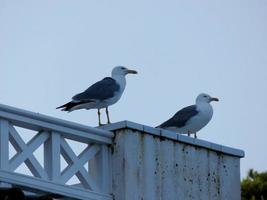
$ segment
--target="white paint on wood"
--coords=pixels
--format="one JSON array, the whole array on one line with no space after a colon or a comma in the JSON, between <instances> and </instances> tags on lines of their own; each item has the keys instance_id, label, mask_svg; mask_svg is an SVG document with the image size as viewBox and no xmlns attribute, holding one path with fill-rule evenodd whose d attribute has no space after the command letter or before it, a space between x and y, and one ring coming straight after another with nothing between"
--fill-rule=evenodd
<instances>
[{"instance_id":1,"label":"white paint on wood","mask_svg":"<svg viewBox=\"0 0 267 200\"><path fill-rule=\"evenodd\" d=\"M14 128L13 126L9 126L11 140L10 141L14 147L17 151L17 153L10 161L9 171L15 171L19 165L20 166L24 161L27 166L34 176L41 178L46 179L48 178L47 174L43 169L39 162L37 160L33 155L33 152L42 144L46 141L48 137L48 133L44 132L41 132L36 135L30 140L28 144L25 144L24 142L17 132Z\"/></svg>"},{"instance_id":2,"label":"white paint on wood","mask_svg":"<svg viewBox=\"0 0 267 200\"><path fill-rule=\"evenodd\" d=\"M158 136L159 134L164 138L184 143L195 146L201 147L212 150L218 151L222 153L241 158L245 156L245 154L242 150L229 147L217 144L199 139L197 139L183 135L179 134L178 136L176 133L152 127L151 127L128 121L122 121L120 122L114 123L99 127L100 128L105 130L114 131L122 129L129 129L134 130L148 134L155 136Z\"/></svg>"},{"instance_id":3,"label":"white paint on wood","mask_svg":"<svg viewBox=\"0 0 267 200\"><path fill-rule=\"evenodd\" d=\"M9 170L14 171L24 162L28 166L29 170L33 173L34 176L46 179L48 178L47 174L43 169L39 162L37 160L33 155L33 152L42 144L46 141L48 137L48 133L42 132L36 135L30 140L28 144L25 144L24 142L19 135L11 125L10 128L10 134L12 139L11 142L18 152L17 153L10 161L10 165Z\"/></svg>"},{"instance_id":4,"label":"white paint on wood","mask_svg":"<svg viewBox=\"0 0 267 200\"><path fill-rule=\"evenodd\" d=\"M124 185L125 183L125 199L139 199L139 196L138 185L141 184L139 171L139 157L141 148L140 147L140 142L138 137L139 135L135 136L134 134L129 134L128 132L128 137L124 137L124 158L130 158L125 160L124 161L124 167L121 169L124 170L125 176Z\"/></svg>"},{"instance_id":5,"label":"white paint on wood","mask_svg":"<svg viewBox=\"0 0 267 200\"><path fill-rule=\"evenodd\" d=\"M79 131L88 133L92 133L95 135L104 136L102 137L112 138L114 133L100 129L95 128L80 124L73 122L60 119L54 117L48 116L38 113L36 113L21 109L1 104L0 105L0 116L6 119L12 119L12 117L17 116L19 117L14 119L13 123L17 123L14 121L24 121L19 119L28 119L29 121L34 120L31 122L38 122L36 121L43 122L53 125L57 125L59 127L64 127ZM34 125L35 123L31 124Z\"/></svg>"},{"instance_id":6,"label":"white paint on wood","mask_svg":"<svg viewBox=\"0 0 267 200\"><path fill-rule=\"evenodd\" d=\"M88 200L111 200L113 193L115 200L144 200L148 199L159 200L189 200L194 199L205 200L240 199L240 158L244 156L243 151L197 139L190 138L180 135L127 121L120 122L102 127L102 130L14 108L0 104L0 181L18 185L29 190L57 193L72 198ZM87 144L87 148L77 156L65 140L68 139ZM26 144L14 126L36 131L36 135ZM31 171L34 177L18 174L14 170L24 162ZM42 167L33 153L42 145L44 145L44 167ZM9 141L18 153L13 158L9 159L8 146ZM75 174L81 183L69 186L65 183ZM60 156L64 157L68 165L62 172L60 165ZM114 130L116 136L113 143L112 138L114 134L106 130ZM83 166L88 164L88 170Z\"/></svg>"},{"instance_id":7,"label":"white paint on wood","mask_svg":"<svg viewBox=\"0 0 267 200\"><path fill-rule=\"evenodd\" d=\"M70 197L74 197L82 199L103 199L107 200L111 199L110 193L111 191L110 161L110 148L108 145L112 143L113 133L108 131L98 129L54 118L6 106L0 104L0 148L1 152L0 157L0 181L20 185L20 187L30 189L34 188L38 191L59 193ZM89 145L78 157L64 139L68 139L80 143ZM16 130L15 126L37 132L30 141L25 143L20 134L20 129ZM96 173L97 180L90 175L91 168L85 170L84 165L94 159L97 160L99 169ZM33 176L26 176L16 173L16 169L23 164L24 162L31 172ZM34 153L42 144L44 148L43 160L44 158L44 166L40 164ZM80 182L78 186L70 186L65 184L76 174ZM9 158L9 141L17 152L12 158ZM67 167L62 171L60 164L61 155L67 162Z\"/></svg>"},{"instance_id":8,"label":"white paint on wood","mask_svg":"<svg viewBox=\"0 0 267 200\"><path fill-rule=\"evenodd\" d=\"M156 191L156 179L158 179L159 180L157 176L157 161L159 153L157 150L158 150L157 146L159 145L159 142L152 137L144 137L144 141L142 144L144 150L142 158L143 162L143 172L142 176L144 185L144 199L155 199L159 198ZM151 177L150 179L145 178L146 176ZM152 148L155 151L151 151Z\"/></svg>"},{"instance_id":9,"label":"white paint on wood","mask_svg":"<svg viewBox=\"0 0 267 200\"><path fill-rule=\"evenodd\" d=\"M9 124L7 120L1 119L0 120L0 169L8 170L9 152L9 145L8 147L9 139Z\"/></svg>"},{"instance_id":10,"label":"white paint on wood","mask_svg":"<svg viewBox=\"0 0 267 200\"><path fill-rule=\"evenodd\" d=\"M173 177L175 168L174 151L174 142L170 140L165 140L160 143L160 158L159 158L161 165L161 174L158 175L161 177L161 199L171 199L177 195L175 187L175 180Z\"/></svg>"},{"instance_id":11,"label":"white paint on wood","mask_svg":"<svg viewBox=\"0 0 267 200\"><path fill-rule=\"evenodd\" d=\"M71 170L71 166L75 164L76 163L78 163L79 159L75 154L71 148L63 138L61 140L61 147L62 155L69 165L62 173L63 174L61 178L60 177L60 182L65 183L74 175L76 174L82 185L86 188L88 188L92 190L99 191L99 188L88 172L85 169L83 165L78 166L78 169L76 165L76 171L74 170L68 172L70 173L64 175L65 172L66 174L68 170ZM75 165L74 168L75 170Z\"/></svg>"},{"instance_id":12,"label":"white paint on wood","mask_svg":"<svg viewBox=\"0 0 267 200\"><path fill-rule=\"evenodd\" d=\"M100 149L94 158L89 161L88 166L90 170L90 172L89 172L92 178L96 181L98 185L101 189L101 191L105 191L107 192L111 191L111 183L108 181L105 180L111 180L111 174L110 155L111 155L110 150L106 145L102 145L101 144Z\"/></svg>"},{"instance_id":13,"label":"white paint on wood","mask_svg":"<svg viewBox=\"0 0 267 200\"><path fill-rule=\"evenodd\" d=\"M44 146L44 168L47 173L48 173L49 179L49 180L57 182L59 182L60 178L61 167L60 162L60 134L59 134L55 132L51 132L50 135L49 139L45 141Z\"/></svg>"},{"instance_id":14,"label":"white paint on wood","mask_svg":"<svg viewBox=\"0 0 267 200\"><path fill-rule=\"evenodd\" d=\"M82 142L90 142L95 141L93 142L105 144L107 143L111 144L112 142L113 133L105 130L93 128L67 121L30 112L21 110L16 108L8 107L7 109L0 104L0 118L2 118L12 122L13 125L28 129L37 131L44 130L50 131L52 130L58 132L68 139L74 140Z\"/></svg>"},{"instance_id":15,"label":"white paint on wood","mask_svg":"<svg viewBox=\"0 0 267 200\"><path fill-rule=\"evenodd\" d=\"M44 191L50 193L60 194L67 197L76 199L87 200L113 200L111 196L107 194L95 192L93 191L87 190L83 188L67 186L55 183L55 182L50 181L46 180L42 180L38 178L31 177L6 171L0 170L0 177L1 181L19 186L24 189L26 189L30 191L37 192Z\"/></svg>"},{"instance_id":16,"label":"white paint on wood","mask_svg":"<svg viewBox=\"0 0 267 200\"><path fill-rule=\"evenodd\" d=\"M147 134L142 132L130 129L120 129L115 131L114 150L112 157L113 178L112 182L113 193L116 200L144 200L148 199L159 200L191 200L195 199L202 200L216 200L229 199L240 200L240 158L206 148L177 141L156 135Z\"/></svg>"}]
</instances>

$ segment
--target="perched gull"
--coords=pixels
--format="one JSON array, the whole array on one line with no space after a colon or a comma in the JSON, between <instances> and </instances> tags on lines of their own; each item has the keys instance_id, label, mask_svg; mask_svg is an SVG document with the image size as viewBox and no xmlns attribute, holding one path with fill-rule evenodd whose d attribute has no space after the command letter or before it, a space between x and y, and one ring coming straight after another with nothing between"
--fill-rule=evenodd
<instances>
[{"instance_id":1,"label":"perched gull","mask_svg":"<svg viewBox=\"0 0 267 200\"><path fill-rule=\"evenodd\" d=\"M179 111L171 118L157 127L158 128L166 129L169 130L182 134L188 134L189 137L191 135L189 134L194 134L195 138L197 138L196 133L206 125L207 125L210 120L211 120L213 113L213 109L211 105L210 104L211 101L219 101L218 98L211 97L210 95L202 93L197 96L196 100L196 104L184 108Z\"/></svg>"},{"instance_id":2,"label":"perched gull","mask_svg":"<svg viewBox=\"0 0 267 200\"><path fill-rule=\"evenodd\" d=\"M125 76L128 74L137 74L137 71L128 69L122 66L118 66L112 69L112 77L107 77L97 82L91 86L83 92L76 95L72 97L72 101L56 108L58 109L62 108L62 111L69 111L69 112L80 109L98 109L98 113L99 127L101 124L100 113L100 109L106 108L107 122L110 123L109 113L108 110L108 106L115 104L121 97L126 85L126 80Z\"/></svg>"}]
</instances>

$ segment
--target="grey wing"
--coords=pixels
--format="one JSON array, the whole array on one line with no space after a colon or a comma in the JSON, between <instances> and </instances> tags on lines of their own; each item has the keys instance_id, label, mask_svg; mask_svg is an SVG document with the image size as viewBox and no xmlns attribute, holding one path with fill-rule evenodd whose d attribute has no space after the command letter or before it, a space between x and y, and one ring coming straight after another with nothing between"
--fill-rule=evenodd
<instances>
[{"instance_id":1,"label":"grey wing","mask_svg":"<svg viewBox=\"0 0 267 200\"><path fill-rule=\"evenodd\" d=\"M196 108L196 105L192 105L184 108L179 111L171 118L165 122L163 123L159 126L157 126L161 128L172 127L183 127L187 123L189 119L198 114L198 112Z\"/></svg>"},{"instance_id":2,"label":"grey wing","mask_svg":"<svg viewBox=\"0 0 267 200\"><path fill-rule=\"evenodd\" d=\"M83 92L76 95L72 98L75 101L81 101L85 102L89 101L104 100L110 98L114 96L115 92L119 91L120 87L118 83L112 78L108 77L107 77L97 82L91 86Z\"/></svg>"}]
</instances>

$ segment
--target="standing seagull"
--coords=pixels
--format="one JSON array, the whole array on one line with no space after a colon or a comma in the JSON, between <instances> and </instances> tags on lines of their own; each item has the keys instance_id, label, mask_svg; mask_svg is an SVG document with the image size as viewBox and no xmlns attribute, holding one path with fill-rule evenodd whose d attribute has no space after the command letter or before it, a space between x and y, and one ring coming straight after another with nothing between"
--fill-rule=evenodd
<instances>
[{"instance_id":1,"label":"standing seagull","mask_svg":"<svg viewBox=\"0 0 267 200\"><path fill-rule=\"evenodd\" d=\"M219 101L218 98L211 97L210 95L202 93L197 96L196 100L196 104L184 108L179 111L171 118L157 127L158 128L160 128L169 130L182 134L188 134L189 137L191 135L189 134L194 134L195 138L197 138L196 133L206 125L207 125L210 120L211 120L213 113L213 109L211 105L210 104L211 101Z\"/></svg>"},{"instance_id":2,"label":"standing seagull","mask_svg":"<svg viewBox=\"0 0 267 200\"><path fill-rule=\"evenodd\" d=\"M83 92L76 95L72 97L72 101L56 108L58 109L62 108L62 111L67 111L69 112L80 109L98 109L98 114L99 126L101 126L100 109L106 108L107 122L110 123L109 113L108 110L108 106L115 104L121 97L126 85L126 80L125 76L128 74L137 74L137 71L133 70L130 70L122 66L118 66L112 69L112 77L107 77L97 82L91 86Z\"/></svg>"}]
</instances>

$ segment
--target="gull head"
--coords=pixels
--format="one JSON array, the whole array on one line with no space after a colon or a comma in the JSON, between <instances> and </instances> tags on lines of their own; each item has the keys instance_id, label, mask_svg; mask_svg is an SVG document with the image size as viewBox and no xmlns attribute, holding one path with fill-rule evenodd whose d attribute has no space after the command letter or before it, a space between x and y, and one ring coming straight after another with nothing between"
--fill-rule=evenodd
<instances>
[{"instance_id":1,"label":"gull head","mask_svg":"<svg viewBox=\"0 0 267 200\"><path fill-rule=\"evenodd\" d=\"M129 69L123 66L116 66L118 67L114 67L112 71L112 76L126 76L128 74L137 74L137 71Z\"/></svg>"},{"instance_id":2,"label":"gull head","mask_svg":"<svg viewBox=\"0 0 267 200\"><path fill-rule=\"evenodd\" d=\"M202 93L198 95L196 99L196 103L209 103L213 101L219 101L219 99L215 97L211 97L210 95L203 93Z\"/></svg>"}]
</instances>

